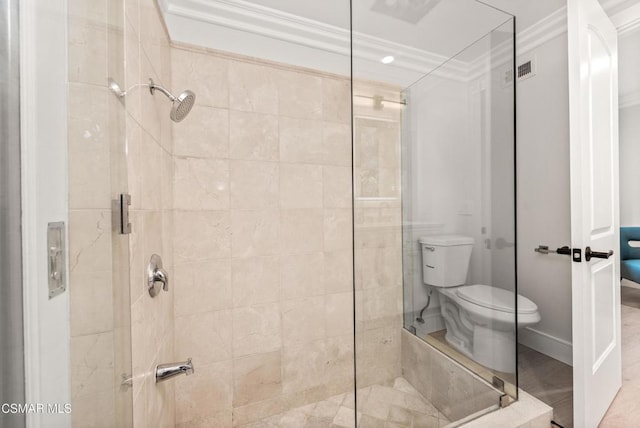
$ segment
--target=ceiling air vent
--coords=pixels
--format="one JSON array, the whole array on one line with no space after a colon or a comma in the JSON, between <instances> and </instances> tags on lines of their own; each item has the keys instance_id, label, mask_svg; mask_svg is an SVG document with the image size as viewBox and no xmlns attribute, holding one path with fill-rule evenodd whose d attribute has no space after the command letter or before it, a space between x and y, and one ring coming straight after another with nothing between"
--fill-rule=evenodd
<instances>
[{"instance_id":1,"label":"ceiling air vent","mask_svg":"<svg viewBox=\"0 0 640 428\"><path fill-rule=\"evenodd\" d=\"M416 24L435 7L443 0L376 0L370 10L411 23Z\"/></svg>"},{"instance_id":2,"label":"ceiling air vent","mask_svg":"<svg viewBox=\"0 0 640 428\"><path fill-rule=\"evenodd\" d=\"M526 60L517 67L517 80L522 81L532 77L536 75L536 67L535 56Z\"/></svg>"}]
</instances>

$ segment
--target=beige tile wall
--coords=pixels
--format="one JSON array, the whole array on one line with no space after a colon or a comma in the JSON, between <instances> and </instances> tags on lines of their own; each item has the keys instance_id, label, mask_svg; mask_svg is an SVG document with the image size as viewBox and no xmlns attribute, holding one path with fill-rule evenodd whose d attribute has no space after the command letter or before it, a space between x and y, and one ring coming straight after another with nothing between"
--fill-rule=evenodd
<instances>
[{"instance_id":1,"label":"beige tile wall","mask_svg":"<svg viewBox=\"0 0 640 428\"><path fill-rule=\"evenodd\" d=\"M197 93L197 106L183 122L173 126L174 149L175 355L193 357L197 374L176 380L176 421L179 426L237 426L353 388L353 330L352 299L350 82L346 79L240 57L176 46L172 53L173 88L190 88Z\"/></svg>"}]
</instances>

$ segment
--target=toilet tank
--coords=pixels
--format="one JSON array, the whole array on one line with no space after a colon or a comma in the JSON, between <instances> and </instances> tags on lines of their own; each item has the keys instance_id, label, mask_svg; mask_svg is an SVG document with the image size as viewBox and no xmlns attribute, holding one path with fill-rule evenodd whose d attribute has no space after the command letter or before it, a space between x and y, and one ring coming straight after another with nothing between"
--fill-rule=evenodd
<instances>
[{"instance_id":1,"label":"toilet tank","mask_svg":"<svg viewBox=\"0 0 640 428\"><path fill-rule=\"evenodd\" d=\"M425 284L437 287L451 287L463 285L466 281L474 239L470 237L458 235L436 235L421 237L419 241L422 250L423 280Z\"/></svg>"}]
</instances>

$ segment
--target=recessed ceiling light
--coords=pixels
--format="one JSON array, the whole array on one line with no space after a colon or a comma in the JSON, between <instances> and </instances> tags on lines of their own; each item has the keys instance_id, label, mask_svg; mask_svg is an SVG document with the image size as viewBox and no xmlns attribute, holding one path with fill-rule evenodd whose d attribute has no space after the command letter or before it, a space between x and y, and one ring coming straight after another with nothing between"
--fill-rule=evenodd
<instances>
[{"instance_id":1,"label":"recessed ceiling light","mask_svg":"<svg viewBox=\"0 0 640 428\"><path fill-rule=\"evenodd\" d=\"M382 58L381 61L384 64L389 64L393 62L394 62L395 58L394 57L389 55Z\"/></svg>"}]
</instances>

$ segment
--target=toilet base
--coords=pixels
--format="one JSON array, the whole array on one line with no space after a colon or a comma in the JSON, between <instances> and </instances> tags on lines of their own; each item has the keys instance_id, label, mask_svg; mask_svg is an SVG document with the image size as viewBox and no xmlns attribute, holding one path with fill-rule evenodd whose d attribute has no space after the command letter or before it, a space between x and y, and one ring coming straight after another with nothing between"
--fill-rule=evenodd
<instances>
[{"instance_id":1,"label":"toilet base","mask_svg":"<svg viewBox=\"0 0 640 428\"><path fill-rule=\"evenodd\" d=\"M494 370L506 373L515 373L516 369L516 351L517 353L515 332L511 331L498 331L488 328L476 325L474 328L473 351L473 359L477 362L485 366Z\"/></svg>"},{"instance_id":2,"label":"toilet base","mask_svg":"<svg viewBox=\"0 0 640 428\"><path fill-rule=\"evenodd\" d=\"M507 332L494 331L488 328L475 325L473 337L473 350L467 349L463 342L461 341L448 331L445 337L446 341L455 349L467 357L484 366L493 370L505 373L514 373L516 361L515 334Z\"/></svg>"}]
</instances>

